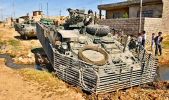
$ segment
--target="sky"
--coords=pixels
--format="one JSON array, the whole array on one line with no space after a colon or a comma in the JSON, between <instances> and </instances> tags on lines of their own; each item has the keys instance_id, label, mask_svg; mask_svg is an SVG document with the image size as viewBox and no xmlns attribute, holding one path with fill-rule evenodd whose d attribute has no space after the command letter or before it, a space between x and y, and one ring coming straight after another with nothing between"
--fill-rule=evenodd
<instances>
[{"instance_id":1,"label":"sky","mask_svg":"<svg viewBox=\"0 0 169 100\"><path fill-rule=\"evenodd\" d=\"M37 10L43 9L44 14L47 14L47 2L48 4L48 15L51 16L59 16L61 11L61 15L68 15L67 11L65 10L68 8L72 8L77 9L77 8L81 9L85 9L87 10L91 9L98 12L97 5L101 4L105 4L118 2L125 1L123 0L0 0L0 19L4 19L4 18L13 16L17 17L26 15L28 13L32 14L32 11Z\"/></svg>"}]
</instances>

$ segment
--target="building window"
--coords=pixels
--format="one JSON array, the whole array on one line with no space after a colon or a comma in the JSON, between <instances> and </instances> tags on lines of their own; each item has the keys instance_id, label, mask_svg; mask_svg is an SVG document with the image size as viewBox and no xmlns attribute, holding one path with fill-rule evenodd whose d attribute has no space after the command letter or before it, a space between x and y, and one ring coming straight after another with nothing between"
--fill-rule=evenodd
<instances>
[{"instance_id":1,"label":"building window","mask_svg":"<svg viewBox=\"0 0 169 100\"><path fill-rule=\"evenodd\" d=\"M153 10L145 10L147 11L142 11L142 17L153 17ZM138 11L137 16L138 17L140 17L140 11Z\"/></svg>"},{"instance_id":2,"label":"building window","mask_svg":"<svg viewBox=\"0 0 169 100\"><path fill-rule=\"evenodd\" d=\"M113 19L120 18L120 14L121 13L117 12L112 14L114 15L111 17L115 18Z\"/></svg>"}]
</instances>

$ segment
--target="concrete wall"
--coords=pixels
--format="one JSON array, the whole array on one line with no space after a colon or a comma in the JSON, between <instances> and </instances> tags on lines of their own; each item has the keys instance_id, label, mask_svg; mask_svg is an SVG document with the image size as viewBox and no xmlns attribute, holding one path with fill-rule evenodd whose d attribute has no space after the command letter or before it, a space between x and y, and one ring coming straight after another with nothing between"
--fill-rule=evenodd
<instances>
[{"instance_id":1,"label":"concrete wall","mask_svg":"<svg viewBox=\"0 0 169 100\"><path fill-rule=\"evenodd\" d=\"M144 21L144 30L146 31L148 39L149 38L151 38L152 33L155 33L157 36L158 32L162 31L162 18L145 18Z\"/></svg>"},{"instance_id":2,"label":"concrete wall","mask_svg":"<svg viewBox=\"0 0 169 100\"><path fill-rule=\"evenodd\" d=\"M169 0L163 0L163 14L162 19L163 31L164 33L169 34Z\"/></svg>"},{"instance_id":3,"label":"concrete wall","mask_svg":"<svg viewBox=\"0 0 169 100\"><path fill-rule=\"evenodd\" d=\"M112 19L100 20L98 24L104 25L108 25L109 26L113 29L123 31L124 33L137 35L139 31L139 22L140 22L139 18L131 18L127 19L129 18L125 19L123 18L121 19ZM152 33L159 33L157 32L162 31L162 19L160 18L143 18L142 21L142 30L145 30L147 33L148 37L151 36Z\"/></svg>"},{"instance_id":4,"label":"concrete wall","mask_svg":"<svg viewBox=\"0 0 169 100\"><path fill-rule=\"evenodd\" d=\"M107 19L98 21L98 24L104 25L108 25L109 26L113 29L120 31L122 31L127 34L136 34L134 35L138 34L139 30L139 22L140 22L139 18L123 18L119 19ZM144 23L143 25L144 20L143 18L142 23L142 24L144 28Z\"/></svg>"},{"instance_id":5,"label":"concrete wall","mask_svg":"<svg viewBox=\"0 0 169 100\"><path fill-rule=\"evenodd\" d=\"M143 6L143 11L153 10L153 17L156 18L162 17L163 5L162 4L159 4L155 5L149 5ZM131 6L129 9L129 17L132 18L136 18L139 11L140 10L139 5L137 6Z\"/></svg>"}]
</instances>

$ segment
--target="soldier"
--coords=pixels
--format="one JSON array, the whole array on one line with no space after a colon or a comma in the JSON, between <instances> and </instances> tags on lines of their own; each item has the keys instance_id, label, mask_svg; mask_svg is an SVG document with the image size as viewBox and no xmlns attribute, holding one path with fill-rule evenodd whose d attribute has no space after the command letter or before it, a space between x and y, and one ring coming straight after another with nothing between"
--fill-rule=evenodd
<instances>
[{"instance_id":1,"label":"soldier","mask_svg":"<svg viewBox=\"0 0 169 100\"><path fill-rule=\"evenodd\" d=\"M67 9L71 17L75 12L73 9L70 8Z\"/></svg>"},{"instance_id":2,"label":"soldier","mask_svg":"<svg viewBox=\"0 0 169 100\"><path fill-rule=\"evenodd\" d=\"M142 33L142 46L145 47L146 39L146 32L144 30Z\"/></svg>"},{"instance_id":3,"label":"soldier","mask_svg":"<svg viewBox=\"0 0 169 100\"><path fill-rule=\"evenodd\" d=\"M162 54L162 49L161 44L163 40L163 37L161 36L162 34L162 32L160 32L159 31L158 36L154 37L156 38L154 39L156 48L155 49L155 56L159 55L158 54L158 50L161 56Z\"/></svg>"},{"instance_id":4,"label":"soldier","mask_svg":"<svg viewBox=\"0 0 169 100\"><path fill-rule=\"evenodd\" d=\"M138 45L141 45L143 40L142 39L141 33L139 33L138 36L137 41Z\"/></svg>"},{"instance_id":5,"label":"soldier","mask_svg":"<svg viewBox=\"0 0 169 100\"><path fill-rule=\"evenodd\" d=\"M131 35L131 39L128 46L129 48L129 50L134 49L137 47L136 42L134 39L134 37L135 36Z\"/></svg>"},{"instance_id":6,"label":"soldier","mask_svg":"<svg viewBox=\"0 0 169 100\"><path fill-rule=\"evenodd\" d=\"M142 34L140 33L138 33L137 42L137 52L139 50L140 51L142 44L142 40L143 42L142 38Z\"/></svg>"},{"instance_id":7,"label":"soldier","mask_svg":"<svg viewBox=\"0 0 169 100\"><path fill-rule=\"evenodd\" d=\"M154 47L154 44L155 40L154 42L155 37L155 33L152 33L151 42L151 51L152 51Z\"/></svg>"}]
</instances>

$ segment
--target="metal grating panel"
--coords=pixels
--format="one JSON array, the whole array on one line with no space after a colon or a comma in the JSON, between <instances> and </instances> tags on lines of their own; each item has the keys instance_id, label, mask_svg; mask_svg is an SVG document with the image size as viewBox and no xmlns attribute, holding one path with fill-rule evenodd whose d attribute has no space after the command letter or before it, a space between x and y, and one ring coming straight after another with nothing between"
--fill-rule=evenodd
<instances>
[{"instance_id":1,"label":"metal grating panel","mask_svg":"<svg viewBox=\"0 0 169 100\"><path fill-rule=\"evenodd\" d=\"M57 76L61 79L73 85L78 86L85 90L90 92L101 93L116 91L117 90L139 85L154 81L153 80L156 75L156 71L158 62L159 61L155 58L150 54L149 54L142 48L137 52L133 51L133 56L134 54L140 64L141 65L139 69L136 69L125 64L123 63L119 63L114 66L104 66L100 67L91 65L80 60L69 57L66 56L59 53L57 53L57 50L51 46L49 41L45 36L45 29L39 22L37 25L37 35L49 59L53 66L56 71Z\"/></svg>"}]
</instances>

